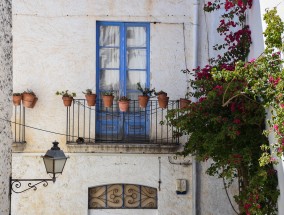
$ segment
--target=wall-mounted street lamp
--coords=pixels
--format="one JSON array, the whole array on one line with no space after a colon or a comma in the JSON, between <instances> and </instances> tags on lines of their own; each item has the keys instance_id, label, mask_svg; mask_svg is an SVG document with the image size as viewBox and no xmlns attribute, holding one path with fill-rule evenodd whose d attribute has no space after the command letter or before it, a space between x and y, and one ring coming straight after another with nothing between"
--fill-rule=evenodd
<instances>
[{"instance_id":1,"label":"wall-mounted street lamp","mask_svg":"<svg viewBox=\"0 0 284 215\"><path fill-rule=\"evenodd\" d=\"M10 177L10 197L12 192L17 193L21 193L31 189L37 190L37 185L41 184L41 182L45 188L48 184L48 181L52 181L55 182L56 180L56 175L58 174L62 174L66 161L69 157L65 156L64 152L58 147L59 143L55 141L54 143L53 141L53 147L49 150L48 150L44 156L42 156L45 166L46 170L48 174L52 174L52 178L46 179L14 179ZM27 187L28 188L21 189L22 185L21 181L22 182L28 182Z\"/></svg>"}]
</instances>

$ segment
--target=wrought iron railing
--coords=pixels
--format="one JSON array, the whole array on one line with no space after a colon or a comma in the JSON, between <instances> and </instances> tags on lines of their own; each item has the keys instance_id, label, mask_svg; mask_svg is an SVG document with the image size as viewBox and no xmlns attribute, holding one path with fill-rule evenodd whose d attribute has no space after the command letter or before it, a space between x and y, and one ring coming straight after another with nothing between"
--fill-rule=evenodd
<instances>
[{"instance_id":1,"label":"wrought iron railing","mask_svg":"<svg viewBox=\"0 0 284 215\"><path fill-rule=\"evenodd\" d=\"M12 124L13 136L13 142L16 143L25 143L25 107L21 104L22 105L14 106L13 105L14 113L14 123Z\"/></svg>"},{"instance_id":2,"label":"wrought iron railing","mask_svg":"<svg viewBox=\"0 0 284 215\"><path fill-rule=\"evenodd\" d=\"M176 129L167 124L165 116L167 115L168 110L179 108L179 101L169 101L167 108L164 109L159 107L157 100L150 100L146 108L140 108L137 100L131 100L129 111L125 112L121 112L116 101L113 102L113 106L109 108L105 108L103 105L102 100L97 100L96 106L91 107L87 106L87 103L85 99L75 99L71 107L67 107L66 118L67 116L66 131L66 135L67 143L83 143L87 144L100 143L120 143L167 144L177 144L180 140L174 136Z\"/></svg>"}]
</instances>

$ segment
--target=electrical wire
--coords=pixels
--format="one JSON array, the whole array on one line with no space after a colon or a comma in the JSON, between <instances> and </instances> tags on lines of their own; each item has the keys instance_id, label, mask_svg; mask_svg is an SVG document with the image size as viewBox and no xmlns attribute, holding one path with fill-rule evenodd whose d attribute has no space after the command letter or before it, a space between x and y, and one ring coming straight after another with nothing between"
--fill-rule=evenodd
<instances>
[{"instance_id":1,"label":"electrical wire","mask_svg":"<svg viewBox=\"0 0 284 215\"><path fill-rule=\"evenodd\" d=\"M79 136L74 136L61 133L47 130L35 127L20 123L14 122L10 120L2 118L0 118L0 120L1 120L14 124L23 126L29 128L45 132L59 135L64 136L74 137L78 137Z\"/></svg>"}]
</instances>

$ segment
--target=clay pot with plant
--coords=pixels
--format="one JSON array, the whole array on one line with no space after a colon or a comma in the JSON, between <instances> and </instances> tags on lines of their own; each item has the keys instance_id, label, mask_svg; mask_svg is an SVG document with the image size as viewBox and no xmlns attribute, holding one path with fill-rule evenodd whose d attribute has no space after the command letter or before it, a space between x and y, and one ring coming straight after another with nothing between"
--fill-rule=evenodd
<instances>
[{"instance_id":1,"label":"clay pot with plant","mask_svg":"<svg viewBox=\"0 0 284 215\"><path fill-rule=\"evenodd\" d=\"M21 104L22 98L22 93L13 93L13 102L14 106L19 106Z\"/></svg>"},{"instance_id":2,"label":"clay pot with plant","mask_svg":"<svg viewBox=\"0 0 284 215\"><path fill-rule=\"evenodd\" d=\"M154 94L156 95L158 99L158 103L160 108L166 108L168 105L169 97L167 97L167 93L163 91L160 91Z\"/></svg>"},{"instance_id":3,"label":"clay pot with plant","mask_svg":"<svg viewBox=\"0 0 284 215\"><path fill-rule=\"evenodd\" d=\"M179 105L180 109L185 109L191 102L189 99L192 94L193 93L189 91L189 87L187 87L187 91L185 95L185 98L180 98Z\"/></svg>"},{"instance_id":4,"label":"clay pot with plant","mask_svg":"<svg viewBox=\"0 0 284 215\"><path fill-rule=\"evenodd\" d=\"M103 92L102 96L104 107L108 108L112 106L113 105L114 95L113 96L114 92L112 91L106 91L104 92Z\"/></svg>"},{"instance_id":5,"label":"clay pot with plant","mask_svg":"<svg viewBox=\"0 0 284 215\"><path fill-rule=\"evenodd\" d=\"M146 88L146 87L144 88L143 89L141 85L139 81L137 84L137 90L139 90L142 94L143 95L139 95L138 98L139 106L142 108L146 108L148 103L149 99L151 96L155 91L155 89Z\"/></svg>"},{"instance_id":6,"label":"clay pot with plant","mask_svg":"<svg viewBox=\"0 0 284 215\"><path fill-rule=\"evenodd\" d=\"M124 112L128 111L130 103L130 99L128 97L124 96L122 96L119 100L118 102L120 111L123 112Z\"/></svg>"},{"instance_id":7,"label":"clay pot with plant","mask_svg":"<svg viewBox=\"0 0 284 215\"><path fill-rule=\"evenodd\" d=\"M33 108L35 105L38 99L35 94L32 90L28 89L28 90L23 92L22 94L22 98L23 106L27 108Z\"/></svg>"},{"instance_id":8,"label":"clay pot with plant","mask_svg":"<svg viewBox=\"0 0 284 215\"><path fill-rule=\"evenodd\" d=\"M72 92L72 93L67 92L70 90L66 90L64 91L58 91L57 90L56 95L61 95L62 97L63 102L64 106L69 107L72 105L73 97L76 97L76 93Z\"/></svg>"},{"instance_id":9,"label":"clay pot with plant","mask_svg":"<svg viewBox=\"0 0 284 215\"><path fill-rule=\"evenodd\" d=\"M188 108L188 106L191 102L189 99L185 98L180 98L180 102L179 100L180 104L180 109L185 109L187 106Z\"/></svg>"},{"instance_id":10,"label":"clay pot with plant","mask_svg":"<svg viewBox=\"0 0 284 215\"><path fill-rule=\"evenodd\" d=\"M95 106L96 104L96 99L97 95L94 93L93 93L91 89L86 89L86 91L81 93L85 94L85 97L87 101L88 106Z\"/></svg>"}]
</instances>

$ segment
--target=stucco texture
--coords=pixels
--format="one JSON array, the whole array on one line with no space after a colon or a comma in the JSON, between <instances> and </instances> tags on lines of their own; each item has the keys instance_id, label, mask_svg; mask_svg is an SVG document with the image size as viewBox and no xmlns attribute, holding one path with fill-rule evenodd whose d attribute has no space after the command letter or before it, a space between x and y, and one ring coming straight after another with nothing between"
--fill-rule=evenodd
<instances>
[{"instance_id":1,"label":"stucco texture","mask_svg":"<svg viewBox=\"0 0 284 215\"><path fill-rule=\"evenodd\" d=\"M12 144L11 131L11 127L9 122L4 120L10 120L12 113L12 106L11 102L12 92L12 7L10 0L4 0L0 2L0 9L1 13L0 18L0 215L8 215L9 211L9 178L11 174L11 148Z\"/></svg>"},{"instance_id":2,"label":"stucco texture","mask_svg":"<svg viewBox=\"0 0 284 215\"><path fill-rule=\"evenodd\" d=\"M191 214L191 174L191 166L175 165L170 163L167 155L116 155L98 154L96 155L84 153L70 153L63 174L59 176L54 184L52 182L46 187L39 185L37 191L30 190L24 193L12 195L12 214L23 215L48 215L53 214L60 215L109 214L145 214L149 215L153 214L172 215L186 215ZM158 209L135 209L129 210L125 209L113 210L88 210L88 187L116 183L125 183L143 185L153 187L158 189ZM20 154L18 153L13 155L13 178L48 178L45 171L43 162L39 154ZM187 195L176 195L176 179L186 179L189 185ZM160 191L159 189L159 177L161 181ZM159 168L159 156L161 161L161 164ZM34 198L34 201L29 201ZM20 165L22 168L18 169Z\"/></svg>"}]
</instances>

